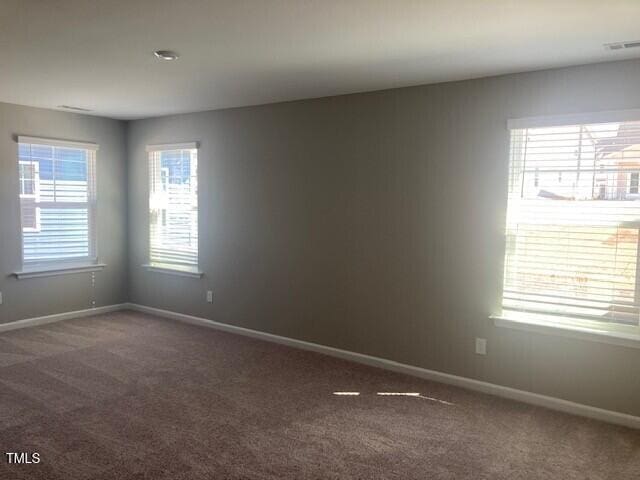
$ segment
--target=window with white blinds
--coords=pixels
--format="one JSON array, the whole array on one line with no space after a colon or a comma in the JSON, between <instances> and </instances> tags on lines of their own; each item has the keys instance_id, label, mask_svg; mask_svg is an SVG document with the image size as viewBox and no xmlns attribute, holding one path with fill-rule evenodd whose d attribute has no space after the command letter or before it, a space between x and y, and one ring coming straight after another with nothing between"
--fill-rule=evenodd
<instances>
[{"instance_id":1,"label":"window with white blinds","mask_svg":"<svg viewBox=\"0 0 640 480\"><path fill-rule=\"evenodd\" d=\"M22 235L22 254L24 267L51 264L71 264L93 262L96 258L95 214L96 197L95 182L95 161L97 145L26 137L18 137L18 166Z\"/></svg>"},{"instance_id":2,"label":"window with white blinds","mask_svg":"<svg viewBox=\"0 0 640 480\"><path fill-rule=\"evenodd\" d=\"M511 129L511 143L503 301L503 312L524 312L543 315L560 323L580 322L608 329L637 328L639 324L640 286L638 265L640 216L640 195L638 191L640 168L640 121L620 121Z\"/></svg>"},{"instance_id":3,"label":"window with white blinds","mask_svg":"<svg viewBox=\"0 0 640 480\"><path fill-rule=\"evenodd\" d=\"M148 147L149 155L150 193L149 197L150 239L149 261L151 266L182 271L197 271L198 263L198 236L197 143Z\"/></svg>"}]
</instances>

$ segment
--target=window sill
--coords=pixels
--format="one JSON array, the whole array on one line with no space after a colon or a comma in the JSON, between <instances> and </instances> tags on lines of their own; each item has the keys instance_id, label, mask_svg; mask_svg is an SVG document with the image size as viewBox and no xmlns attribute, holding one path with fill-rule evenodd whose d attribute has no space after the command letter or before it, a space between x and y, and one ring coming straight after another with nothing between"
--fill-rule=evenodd
<instances>
[{"instance_id":1,"label":"window sill","mask_svg":"<svg viewBox=\"0 0 640 480\"><path fill-rule=\"evenodd\" d=\"M19 280L25 279L73 274L90 272L101 271L107 265L103 264L74 264L76 265L37 266L29 267L13 273Z\"/></svg>"},{"instance_id":2,"label":"window sill","mask_svg":"<svg viewBox=\"0 0 640 480\"><path fill-rule=\"evenodd\" d=\"M202 272L195 268L182 268L168 265L160 264L144 264L143 267L149 271L166 274L180 276L195 278L200 278L205 274Z\"/></svg>"},{"instance_id":3,"label":"window sill","mask_svg":"<svg viewBox=\"0 0 640 480\"><path fill-rule=\"evenodd\" d=\"M597 322L581 321L576 319L574 324L568 323L563 324L553 320L553 316L520 312L505 311L500 315L491 316L495 326L552 335L610 344L634 348L640 348L640 328L631 326L619 326L614 330L605 329L600 325L594 324Z\"/></svg>"}]
</instances>

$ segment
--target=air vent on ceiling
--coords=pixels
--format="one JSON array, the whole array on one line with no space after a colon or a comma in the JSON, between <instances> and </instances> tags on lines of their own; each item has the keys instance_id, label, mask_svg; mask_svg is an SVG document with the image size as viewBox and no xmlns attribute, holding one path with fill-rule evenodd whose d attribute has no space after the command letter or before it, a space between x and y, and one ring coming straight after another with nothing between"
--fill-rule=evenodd
<instances>
[{"instance_id":1,"label":"air vent on ceiling","mask_svg":"<svg viewBox=\"0 0 640 480\"><path fill-rule=\"evenodd\" d=\"M604 44L605 49L610 50L621 50L631 48L640 47L640 40L635 40L637 41L630 41L610 43Z\"/></svg>"},{"instance_id":2,"label":"air vent on ceiling","mask_svg":"<svg viewBox=\"0 0 640 480\"><path fill-rule=\"evenodd\" d=\"M70 106L68 105L58 105L58 109L59 108L67 110L77 111L86 112L90 112L91 110L86 108Z\"/></svg>"}]
</instances>

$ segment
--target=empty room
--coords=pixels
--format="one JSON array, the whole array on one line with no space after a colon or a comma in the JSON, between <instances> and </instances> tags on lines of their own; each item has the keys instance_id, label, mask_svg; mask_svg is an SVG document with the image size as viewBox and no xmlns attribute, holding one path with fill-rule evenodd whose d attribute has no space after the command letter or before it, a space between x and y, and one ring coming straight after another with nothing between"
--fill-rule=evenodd
<instances>
[{"instance_id":1,"label":"empty room","mask_svg":"<svg viewBox=\"0 0 640 480\"><path fill-rule=\"evenodd\" d=\"M0 0L0 480L382 479L640 480L640 0Z\"/></svg>"}]
</instances>

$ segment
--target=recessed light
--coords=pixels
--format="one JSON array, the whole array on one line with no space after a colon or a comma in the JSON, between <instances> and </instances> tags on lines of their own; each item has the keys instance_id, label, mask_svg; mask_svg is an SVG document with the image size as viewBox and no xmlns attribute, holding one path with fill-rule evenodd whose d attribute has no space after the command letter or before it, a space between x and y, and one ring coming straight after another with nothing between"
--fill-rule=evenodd
<instances>
[{"instance_id":1,"label":"recessed light","mask_svg":"<svg viewBox=\"0 0 640 480\"><path fill-rule=\"evenodd\" d=\"M177 53L169 50L158 50L154 52L154 54L158 59L169 61L176 60L179 56Z\"/></svg>"},{"instance_id":2,"label":"recessed light","mask_svg":"<svg viewBox=\"0 0 640 480\"><path fill-rule=\"evenodd\" d=\"M67 105L58 105L58 109L59 108L67 110L78 111L87 112L92 111L89 109L80 107L76 107Z\"/></svg>"},{"instance_id":3,"label":"recessed light","mask_svg":"<svg viewBox=\"0 0 640 480\"><path fill-rule=\"evenodd\" d=\"M633 41L628 41L604 44L605 49L614 51L617 50L640 47L640 40Z\"/></svg>"}]
</instances>

